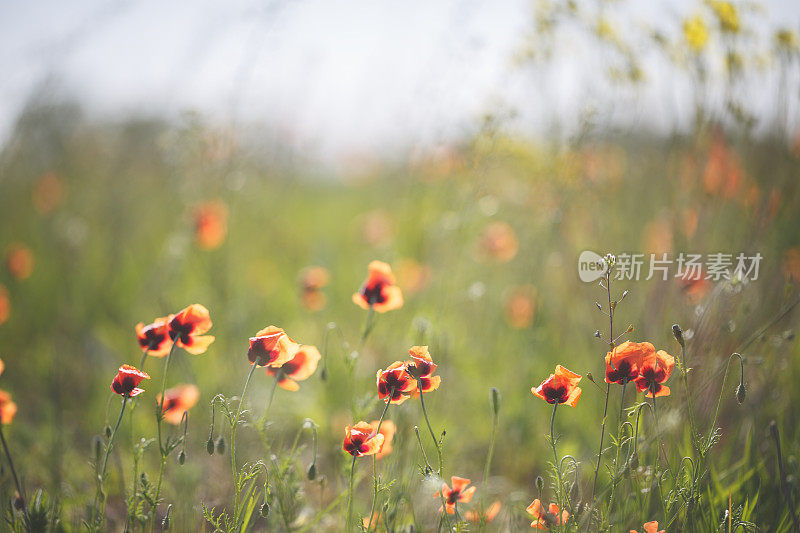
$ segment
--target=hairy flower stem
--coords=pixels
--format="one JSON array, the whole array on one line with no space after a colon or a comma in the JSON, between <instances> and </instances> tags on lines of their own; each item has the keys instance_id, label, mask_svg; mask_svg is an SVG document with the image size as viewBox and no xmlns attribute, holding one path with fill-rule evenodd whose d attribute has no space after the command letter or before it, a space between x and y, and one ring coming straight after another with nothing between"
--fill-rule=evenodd
<instances>
[{"instance_id":1,"label":"hairy flower stem","mask_svg":"<svg viewBox=\"0 0 800 533\"><path fill-rule=\"evenodd\" d=\"M240 494L239 479L236 463L235 452L236 454L236 435L248 386L256 367L253 363L246 379L241 396L240 396L236 414L234 418L231 422L231 437L230 450L232 474L233 478L234 500L232 515L234 517L238 517L238 511Z\"/></svg>"},{"instance_id":2,"label":"hairy flower stem","mask_svg":"<svg viewBox=\"0 0 800 533\"><path fill-rule=\"evenodd\" d=\"M493 412L492 431L484 470L483 483L485 488L487 481L489 477L490 468L493 456L495 444L499 416L497 412Z\"/></svg>"},{"instance_id":3,"label":"hairy flower stem","mask_svg":"<svg viewBox=\"0 0 800 533\"><path fill-rule=\"evenodd\" d=\"M266 425L268 421L268 415L275 396L276 390L282 374L282 370L279 370L276 374L272 387L270 391L266 406L264 411L257 424L260 431L266 430Z\"/></svg>"},{"instance_id":4,"label":"hairy flower stem","mask_svg":"<svg viewBox=\"0 0 800 533\"><path fill-rule=\"evenodd\" d=\"M167 451L163 445L162 436L163 407L165 399L165 394L169 365L176 346L177 337L173 341L169 352L165 360L158 409L156 413L158 439L160 455L160 467L153 507L151 510L151 533L155 531L155 518L159 501L167 455Z\"/></svg>"},{"instance_id":5,"label":"hairy flower stem","mask_svg":"<svg viewBox=\"0 0 800 533\"><path fill-rule=\"evenodd\" d=\"M372 532L372 526L374 513L377 500L378 490L378 480L376 454L372 455L374 486L374 490L372 503L369 516L369 522L367 530ZM381 426L395 391L394 386L391 389L380 418L375 433L379 434ZM380 521L376 521L376 528Z\"/></svg>"},{"instance_id":6,"label":"hairy flower stem","mask_svg":"<svg viewBox=\"0 0 800 533\"><path fill-rule=\"evenodd\" d=\"M550 423L550 441L554 457L554 466L556 473L556 479L557 483L556 488L556 495L559 512L559 518L564 508L562 498L562 483L560 463L556 448L556 442L554 434L554 424L557 408L559 404L557 402L553 404L553 410ZM559 524L562 530L564 524Z\"/></svg>"},{"instance_id":7,"label":"hairy flower stem","mask_svg":"<svg viewBox=\"0 0 800 533\"><path fill-rule=\"evenodd\" d=\"M346 520L345 531L349 533L352 529L352 503L354 487L354 475L357 456L353 454L349 483L348 499L347 508L347 516Z\"/></svg>"},{"instance_id":8,"label":"hairy flower stem","mask_svg":"<svg viewBox=\"0 0 800 533\"><path fill-rule=\"evenodd\" d=\"M105 514L105 498L103 492L103 486L107 469L107 465L113 441L121 422L129 396L124 394L119 416L108 440L101 469L98 474L98 484L93 511L94 514L92 524L94 526L96 520L101 519ZM11 466L17 488L21 496L22 494L19 488L19 484L12 464ZM5 445L5 441L3 438L3 443L10 464L11 460ZM100 504L100 509L97 508Z\"/></svg>"},{"instance_id":9,"label":"hairy flower stem","mask_svg":"<svg viewBox=\"0 0 800 533\"><path fill-rule=\"evenodd\" d=\"M620 471L619 466L620 458L620 454L622 446L622 433L624 410L624 401L627 381L623 382L620 402L620 406L618 418L617 438L616 455L614 463L614 471L612 479L612 484L608 512L609 516L613 512L613 508L616 490L619 480Z\"/></svg>"},{"instance_id":10,"label":"hairy flower stem","mask_svg":"<svg viewBox=\"0 0 800 533\"><path fill-rule=\"evenodd\" d=\"M420 401L426 423L430 434L436 447L437 452L438 462L437 475L442 476L443 460L442 449L432 429L426 409L424 402L424 393L420 388Z\"/></svg>"}]
</instances>

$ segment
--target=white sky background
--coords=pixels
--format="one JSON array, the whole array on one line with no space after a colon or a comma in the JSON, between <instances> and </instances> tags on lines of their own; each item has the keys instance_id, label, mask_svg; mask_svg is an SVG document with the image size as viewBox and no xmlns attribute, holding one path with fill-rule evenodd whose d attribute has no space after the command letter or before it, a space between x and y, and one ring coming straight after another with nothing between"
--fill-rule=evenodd
<instances>
[{"instance_id":1,"label":"white sky background","mask_svg":"<svg viewBox=\"0 0 800 533\"><path fill-rule=\"evenodd\" d=\"M0 142L5 140L31 93L44 89L79 100L92 117L123 118L140 112L175 117L184 110L195 110L224 124L261 123L279 134L288 145L326 159L434 144L472 131L485 111L512 110L518 114L510 125L531 134L547 132L556 124L568 133L578 126L585 107L594 106L601 124L641 125L667 131L688 123L692 112L688 81L665 67L657 54L649 54L645 63L648 81L645 89L634 94L597 82L607 58L590 42L568 33L559 34L559 52L551 66L541 69L522 69L512 61L532 29L532 0L341 0L228 0L112 1L0 0ZM643 21L677 32L680 18L699 9L692 0L630 0L610 4L615 20L640 27ZM800 2L793 0L766 0L762 29L775 24L800 29ZM765 79L744 90L760 121L774 119L775 79Z\"/></svg>"}]
</instances>

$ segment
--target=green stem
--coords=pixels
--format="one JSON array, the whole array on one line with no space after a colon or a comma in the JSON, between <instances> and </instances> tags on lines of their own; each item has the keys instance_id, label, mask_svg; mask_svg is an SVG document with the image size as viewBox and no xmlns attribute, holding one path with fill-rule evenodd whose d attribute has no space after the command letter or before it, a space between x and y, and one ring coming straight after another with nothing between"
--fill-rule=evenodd
<instances>
[{"instance_id":1,"label":"green stem","mask_svg":"<svg viewBox=\"0 0 800 533\"><path fill-rule=\"evenodd\" d=\"M560 517L563 510L562 493L562 485L560 464L556 448L556 442L554 436L554 424L557 408L559 404L557 402L553 404L553 410L550 423L550 441L554 456L554 467L556 471L557 484L556 489L556 495L558 507L558 516ZM563 529L563 524L558 524L562 527L559 529Z\"/></svg>"},{"instance_id":2,"label":"green stem","mask_svg":"<svg viewBox=\"0 0 800 533\"><path fill-rule=\"evenodd\" d=\"M172 356L175 351L177 336L173 341L169 352L165 361L160 394L158 409L156 414L159 449L161 457L161 463L154 501L154 504L151 511L151 533L155 532L155 520L163 479L163 474L165 467L167 454L162 439L163 406L165 399L165 394L169 365Z\"/></svg>"},{"instance_id":3,"label":"green stem","mask_svg":"<svg viewBox=\"0 0 800 533\"><path fill-rule=\"evenodd\" d=\"M436 447L438 460L438 464L437 475L441 477L442 473L443 465L443 459L441 447L438 442L430 424L429 419L424 402L424 393L420 388L420 401L426 423L429 430L431 436Z\"/></svg>"},{"instance_id":4,"label":"green stem","mask_svg":"<svg viewBox=\"0 0 800 533\"><path fill-rule=\"evenodd\" d=\"M368 531L372 531L372 525L376 502L377 502L378 488L378 483L376 454L372 455L374 486L374 490L372 503L369 516ZM393 386L387 399L376 430L377 435L380 431L381 425L386 414L395 390Z\"/></svg>"},{"instance_id":5,"label":"green stem","mask_svg":"<svg viewBox=\"0 0 800 533\"><path fill-rule=\"evenodd\" d=\"M122 405L119 416L113 429L108 441L101 469L98 478L98 487L97 494L95 498L95 514L97 511L97 505L102 496L102 513L103 517L105 513L105 497L102 495L103 491L103 486L107 469L108 460L113 441L119 427L124 414L128 398L128 395L123 395ZM16 478L16 474L14 474L15 481L18 487L20 487ZM99 518L96 514L95 519ZM13 464L12 466L12 473L13 471Z\"/></svg>"},{"instance_id":6,"label":"green stem","mask_svg":"<svg viewBox=\"0 0 800 533\"><path fill-rule=\"evenodd\" d=\"M347 514L345 530L350 533L352 526L352 504L354 485L354 477L355 467L357 456L353 454L349 483L348 501L347 508Z\"/></svg>"},{"instance_id":7,"label":"green stem","mask_svg":"<svg viewBox=\"0 0 800 533\"><path fill-rule=\"evenodd\" d=\"M619 479L619 470L620 454L622 446L622 431L624 408L624 401L627 381L623 381L618 420L617 438L616 455L614 463L614 471L612 481L611 493L609 502L608 515L610 516L613 510L616 489Z\"/></svg>"},{"instance_id":8,"label":"green stem","mask_svg":"<svg viewBox=\"0 0 800 533\"><path fill-rule=\"evenodd\" d=\"M266 407L264 412L260 418L258 422L258 427L260 430L264 430L267 422L268 422L267 418L275 395L280 376L282 370L279 370L275 377L274 382L270 391Z\"/></svg>"},{"instance_id":9,"label":"green stem","mask_svg":"<svg viewBox=\"0 0 800 533\"><path fill-rule=\"evenodd\" d=\"M235 456L236 448L235 444L236 434L249 383L257 365L253 364L246 379L237 409L236 415L231 424L231 452L230 450L234 493L234 502L232 516L238 518L238 511L240 492Z\"/></svg>"}]
</instances>

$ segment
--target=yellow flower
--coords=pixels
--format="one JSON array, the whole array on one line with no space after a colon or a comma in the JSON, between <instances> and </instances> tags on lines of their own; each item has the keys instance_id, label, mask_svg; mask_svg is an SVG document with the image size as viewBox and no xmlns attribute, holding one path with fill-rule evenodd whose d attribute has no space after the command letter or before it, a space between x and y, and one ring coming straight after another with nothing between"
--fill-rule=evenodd
<instances>
[{"instance_id":1,"label":"yellow flower","mask_svg":"<svg viewBox=\"0 0 800 533\"><path fill-rule=\"evenodd\" d=\"M705 47L709 38L708 29L702 17L698 15L686 19L683 24L683 30L685 39L690 49L695 53L700 53Z\"/></svg>"},{"instance_id":2,"label":"yellow flower","mask_svg":"<svg viewBox=\"0 0 800 533\"><path fill-rule=\"evenodd\" d=\"M787 29L782 29L775 32L775 41L777 49L781 52L785 52L790 54L797 53L800 46L798 42L798 36L794 31Z\"/></svg>"},{"instance_id":3,"label":"yellow flower","mask_svg":"<svg viewBox=\"0 0 800 533\"><path fill-rule=\"evenodd\" d=\"M709 4L717 17L721 30L726 33L738 33L740 30L740 22L738 13L735 6L730 1L714 0L710 0Z\"/></svg>"}]
</instances>

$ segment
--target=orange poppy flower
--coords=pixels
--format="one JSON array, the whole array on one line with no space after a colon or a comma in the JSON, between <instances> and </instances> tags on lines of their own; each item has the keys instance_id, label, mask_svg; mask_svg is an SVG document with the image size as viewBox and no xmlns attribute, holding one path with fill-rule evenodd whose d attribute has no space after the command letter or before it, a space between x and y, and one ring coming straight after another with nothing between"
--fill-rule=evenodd
<instances>
[{"instance_id":1,"label":"orange poppy flower","mask_svg":"<svg viewBox=\"0 0 800 533\"><path fill-rule=\"evenodd\" d=\"M396 281L389 264L379 261L373 261L368 265L368 277L357 293L353 295L353 302L364 309L372 308L376 312L382 313L402 307L403 303L403 297L401 289L396 285Z\"/></svg>"},{"instance_id":2,"label":"orange poppy flower","mask_svg":"<svg viewBox=\"0 0 800 533\"><path fill-rule=\"evenodd\" d=\"M23 280L28 278L32 273L34 265L34 260L32 252L27 246L17 243L13 243L6 248L5 257L5 262L10 274L17 280Z\"/></svg>"},{"instance_id":3,"label":"orange poppy flower","mask_svg":"<svg viewBox=\"0 0 800 533\"><path fill-rule=\"evenodd\" d=\"M315 371L321 358L321 354L315 346L307 345L302 345L296 351L292 359L284 363L280 367L272 366L266 366L266 374L273 376L280 374L278 385L285 390L294 391L300 390L297 381L301 381L309 378Z\"/></svg>"},{"instance_id":4,"label":"orange poppy flower","mask_svg":"<svg viewBox=\"0 0 800 533\"><path fill-rule=\"evenodd\" d=\"M504 310L505 319L509 326L515 329L522 329L530 327L533 323L535 315L536 297L536 289L530 286L522 286L514 289L505 301Z\"/></svg>"},{"instance_id":5,"label":"orange poppy flower","mask_svg":"<svg viewBox=\"0 0 800 533\"><path fill-rule=\"evenodd\" d=\"M452 488L445 483L442 484L441 492L437 491L434 496L436 498L444 497L445 503L444 507L440 507L439 512L445 509L448 514L454 514L457 503L460 502L468 503L476 490L475 486L467 488L470 484L471 480L455 476L451 476L451 484Z\"/></svg>"},{"instance_id":6,"label":"orange poppy flower","mask_svg":"<svg viewBox=\"0 0 800 533\"><path fill-rule=\"evenodd\" d=\"M707 279L702 271L692 272L688 271L676 279L680 289L690 301L696 303L703 299L711 290L714 284L711 280Z\"/></svg>"},{"instance_id":7,"label":"orange poppy flower","mask_svg":"<svg viewBox=\"0 0 800 533\"><path fill-rule=\"evenodd\" d=\"M311 311L318 311L324 308L327 302L327 296L321 291L328 284L329 278L329 273L326 268L319 266L312 266L304 269L301 273L300 285L301 287L301 301L306 308Z\"/></svg>"},{"instance_id":8,"label":"orange poppy flower","mask_svg":"<svg viewBox=\"0 0 800 533\"><path fill-rule=\"evenodd\" d=\"M112 382L111 387L112 391L120 395L128 397L134 397L145 391L137 386L145 379L151 379L147 373L143 372L128 364L124 364L119 368L118 373Z\"/></svg>"},{"instance_id":9,"label":"orange poppy flower","mask_svg":"<svg viewBox=\"0 0 800 533\"><path fill-rule=\"evenodd\" d=\"M637 390L640 392L646 392L646 397L652 397L654 392L656 397L667 396L670 394L670 388L662 384L670 378L674 365L674 357L662 350L650 355L643 361L639 371L639 375L636 379Z\"/></svg>"},{"instance_id":10,"label":"orange poppy flower","mask_svg":"<svg viewBox=\"0 0 800 533\"><path fill-rule=\"evenodd\" d=\"M370 423L373 429L384 437L383 443L376 456L378 460L390 454L392 450L392 444L393 438L396 432L396 425L390 420L384 420L380 426L380 431L378 428L379 421L375 420Z\"/></svg>"},{"instance_id":11,"label":"orange poppy flower","mask_svg":"<svg viewBox=\"0 0 800 533\"><path fill-rule=\"evenodd\" d=\"M389 366L386 370L379 370L376 375L377 381L378 395L379 399L384 400L393 404L401 404L416 390L417 386L416 380L409 374L405 363L400 361L396 361Z\"/></svg>"},{"instance_id":12,"label":"orange poppy flower","mask_svg":"<svg viewBox=\"0 0 800 533\"><path fill-rule=\"evenodd\" d=\"M384 436L376 432L370 424L362 421L351 427L347 426L345 429L345 437L343 443L343 450L351 455L355 457L359 457L371 455L378 453L384 441Z\"/></svg>"},{"instance_id":13,"label":"orange poppy flower","mask_svg":"<svg viewBox=\"0 0 800 533\"><path fill-rule=\"evenodd\" d=\"M171 346L168 334L168 325L174 316L170 315L167 317L156 318L151 324L146 325L140 322L135 326L135 330L139 344L143 350L147 351L149 356L160 357L164 357L169 353Z\"/></svg>"},{"instance_id":14,"label":"orange poppy flower","mask_svg":"<svg viewBox=\"0 0 800 533\"><path fill-rule=\"evenodd\" d=\"M10 315L11 309L11 304L8 291L6 287L2 284L0 284L0 326L7 321Z\"/></svg>"},{"instance_id":15,"label":"orange poppy flower","mask_svg":"<svg viewBox=\"0 0 800 533\"><path fill-rule=\"evenodd\" d=\"M549 529L551 525L565 525L569 517L569 513L565 510L559 513L559 509L557 504L551 503L546 512L539 499L536 499L525 509L534 519L531 525L532 528L543 529Z\"/></svg>"},{"instance_id":16,"label":"orange poppy flower","mask_svg":"<svg viewBox=\"0 0 800 533\"><path fill-rule=\"evenodd\" d=\"M610 384L615 383L621 385L634 380L638 377L640 369L644 360L655 352L654 346L648 342L639 343L630 341L627 341L608 352L605 357L606 365L605 382Z\"/></svg>"},{"instance_id":17,"label":"orange poppy flower","mask_svg":"<svg viewBox=\"0 0 800 533\"><path fill-rule=\"evenodd\" d=\"M531 389L533 394L551 404L564 404L574 407L581 395L582 389L576 385L580 381L581 376L557 364L554 375L553 373L537 387Z\"/></svg>"},{"instance_id":18,"label":"orange poppy flower","mask_svg":"<svg viewBox=\"0 0 800 533\"><path fill-rule=\"evenodd\" d=\"M41 215L45 215L51 212L59 206L63 202L64 196L64 186L60 177L55 172L51 171L42 175L34 186L32 193L32 201L35 208Z\"/></svg>"},{"instance_id":19,"label":"orange poppy flower","mask_svg":"<svg viewBox=\"0 0 800 533\"><path fill-rule=\"evenodd\" d=\"M5 425L11 423L17 411L17 405L11 400L11 396L7 391L0 390L0 423Z\"/></svg>"},{"instance_id":20,"label":"orange poppy flower","mask_svg":"<svg viewBox=\"0 0 800 533\"><path fill-rule=\"evenodd\" d=\"M298 350L300 346L290 338L281 328L274 326L268 326L249 339L248 360L257 366L270 366L279 367L293 358Z\"/></svg>"},{"instance_id":21,"label":"orange poppy flower","mask_svg":"<svg viewBox=\"0 0 800 533\"><path fill-rule=\"evenodd\" d=\"M3 373L4 369L4 363L1 358L0 361L0 376Z\"/></svg>"},{"instance_id":22,"label":"orange poppy flower","mask_svg":"<svg viewBox=\"0 0 800 533\"><path fill-rule=\"evenodd\" d=\"M200 304L193 304L182 310L169 321L169 336L178 346L183 348L191 354L196 355L203 354L214 340L214 336L204 335L211 327L212 323L209 312L205 307Z\"/></svg>"},{"instance_id":23,"label":"orange poppy flower","mask_svg":"<svg viewBox=\"0 0 800 533\"><path fill-rule=\"evenodd\" d=\"M658 531L658 521L652 521L644 524L643 525L645 533L665 533L665 530ZM637 533L637 530L630 530L630 533Z\"/></svg>"},{"instance_id":24,"label":"orange poppy flower","mask_svg":"<svg viewBox=\"0 0 800 533\"><path fill-rule=\"evenodd\" d=\"M226 237L227 231L227 206L222 202L217 200L204 203L197 206L193 212L195 236L197 244L201 249L210 250L216 249L222 245Z\"/></svg>"},{"instance_id":25,"label":"orange poppy flower","mask_svg":"<svg viewBox=\"0 0 800 533\"><path fill-rule=\"evenodd\" d=\"M196 404L200 395L198 387L190 384L182 384L166 390L164 396L162 411L164 416L164 420L171 424L176 425L180 424L184 413ZM157 403L161 404L161 395L159 394L157 398Z\"/></svg>"},{"instance_id":26,"label":"orange poppy flower","mask_svg":"<svg viewBox=\"0 0 800 533\"><path fill-rule=\"evenodd\" d=\"M383 513L379 512L374 512L371 518L365 517L362 518L362 523L364 531L368 531L373 527L371 526L375 525L377 530L383 520Z\"/></svg>"},{"instance_id":27,"label":"orange poppy flower","mask_svg":"<svg viewBox=\"0 0 800 533\"><path fill-rule=\"evenodd\" d=\"M441 377L432 375L438 366L432 360L427 346L414 346L409 349L409 354L412 360L405 363L408 373L417 380L417 388L412 395L417 396L419 392L426 393L437 389L441 383Z\"/></svg>"},{"instance_id":28,"label":"orange poppy flower","mask_svg":"<svg viewBox=\"0 0 800 533\"><path fill-rule=\"evenodd\" d=\"M478 523L482 522L487 523L491 522L497 515L501 508L501 501L495 501L486 510L481 512L473 510L466 512L465 515L466 520L471 522Z\"/></svg>"},{"instance_id":29,"label":"orange poppy flower","mask_svg":"<svg viewBox=\"0 0 800 533\"><path fill-rule=\"evenodd\" d=\"M479 251L481 256L500 262L507 262L514 258L518 252L519 244L514 231L510 225L504 222L497 221L488 225L479 238L478 245Z\"/></svg>"}]
</instances>

